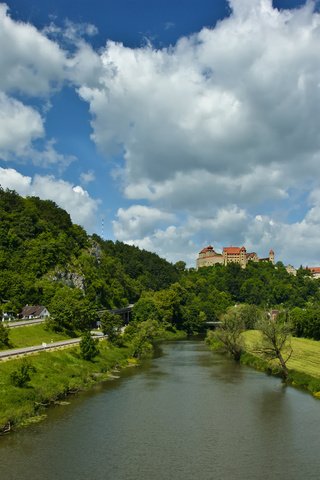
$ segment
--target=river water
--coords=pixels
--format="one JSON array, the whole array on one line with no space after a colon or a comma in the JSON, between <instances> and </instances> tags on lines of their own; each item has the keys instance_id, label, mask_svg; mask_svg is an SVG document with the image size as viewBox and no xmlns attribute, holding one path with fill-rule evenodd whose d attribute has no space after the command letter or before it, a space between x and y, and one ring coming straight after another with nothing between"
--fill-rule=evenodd
<instances>
[{"instance_id":1,"label":"river water","mask_svg":"<svg viewBox=\"0 0 320 480\"><path fill-rule=\"evenodd\" d=\"M129 368L122 372L120 378L74 398L69 405L50 409L46 421L0 439L0 480L207 480L211 479L224 480L275 480L320 479L320 434L319 429L320 403L307 394L291 388L284 388L279 380L249 368L237 365L224 356L212 353L200 341L181 341L163 345L161 355L139 368Z\"/></svg>"}]
</instances>

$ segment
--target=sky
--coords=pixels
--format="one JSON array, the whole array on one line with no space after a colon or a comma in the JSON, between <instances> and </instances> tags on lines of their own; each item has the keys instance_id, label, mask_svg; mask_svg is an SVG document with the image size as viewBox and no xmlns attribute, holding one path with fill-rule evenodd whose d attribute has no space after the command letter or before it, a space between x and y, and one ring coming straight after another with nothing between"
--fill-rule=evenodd
<instances>
[{"instance_id":1,"label":"sky","mask_svg":"<svg viewBox=\"0 0 320 480\"><path fill-rule=\"evenodd\" d=\"M50 199L69 212L73 221L106 239L119 240L155 252L173 262L181 260L193 267L199 250L210 243L218 252L225 246L243 246L264 258L273 248L277 260L294 265L320 265L320 20L318 1L290 0L183 0L14 0L0 4L0 184L25 196L35 195L43 199Z\"/></svg>"}]
</instances>

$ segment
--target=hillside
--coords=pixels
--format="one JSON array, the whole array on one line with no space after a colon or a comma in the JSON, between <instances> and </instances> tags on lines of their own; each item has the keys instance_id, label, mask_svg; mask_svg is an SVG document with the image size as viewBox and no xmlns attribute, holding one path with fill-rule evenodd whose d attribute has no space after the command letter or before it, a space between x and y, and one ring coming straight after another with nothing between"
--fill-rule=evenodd
<instances>
[{"instance_id":1,"label":"hillside","mask_svg":"<svg viewBox=\"0 0 320 480\"><path fill-rule=\"evenodd\" d=\"M110 308L123 306L137 300L144 289L157 290L166 287L178 279L178 273L174 266L152 253L140 250L136 247L125 245L120 242L105 241L96 235L89 236L82 227L73 224L68 213L49 200L41 200L36 197L23 198L13 191L0 189L0 299L3 309L18 312L24 304L43 304L50 307L55 298L66 297L70 293L85 296L92 306Z\"/></svg>"}]
</instances>

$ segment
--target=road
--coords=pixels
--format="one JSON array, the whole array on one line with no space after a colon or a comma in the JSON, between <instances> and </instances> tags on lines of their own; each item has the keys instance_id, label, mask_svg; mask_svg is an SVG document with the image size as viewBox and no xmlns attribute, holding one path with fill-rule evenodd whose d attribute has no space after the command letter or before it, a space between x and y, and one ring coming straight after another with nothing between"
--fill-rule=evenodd
<instances>
[{"instance_id":1,"label":"road","mask_svg":"<svg viewBox=\"0 0 320 480\"><path fill-rule=\"evenodd\" d=\"M56 342L44 343L41 345L20 348L0 351L0 360L7 359L13 357L17 357L23 355L29 355L43 351L65 347L79 344L82 338L77 338ZM94 338L99 338L99 340L105 338L103 335L97 335L93 335Z\"/></svg>"},{"instance_id":2,"label":"road","mask_svg":"<svg viewBox=\"0 0 320 480\"><path fill-rule=\"evenodd\" d=\"M19 327L31 325L38 324L45 322L45 319L41 318L37 319L29 320L23 320L15 322L5 322L5 325L10 328L14 328Z\"/></svg>"}]
</instances>

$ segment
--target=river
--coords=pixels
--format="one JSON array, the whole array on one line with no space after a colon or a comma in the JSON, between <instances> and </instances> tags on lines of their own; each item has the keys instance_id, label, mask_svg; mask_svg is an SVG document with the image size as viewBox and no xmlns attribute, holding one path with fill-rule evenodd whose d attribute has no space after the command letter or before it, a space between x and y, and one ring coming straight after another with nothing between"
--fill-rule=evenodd
<instances>
[{"instance_id":1,"label":"river","mask_svg":"<svg viewBox=\"0 0 320 480\"><path fill-rule=\"evenodd\" d=\"M282 386L280 380L235 363L224 356L211 353L201 341L181 341L162 345L162 354L138 368L129 368L121 373L120 378L73 398L70 405L49 409L46 421L0 439L1 480L210 480L275 480L320 479L319 430L320 402L304 392Z\"/></svg>"}]
</instances>

